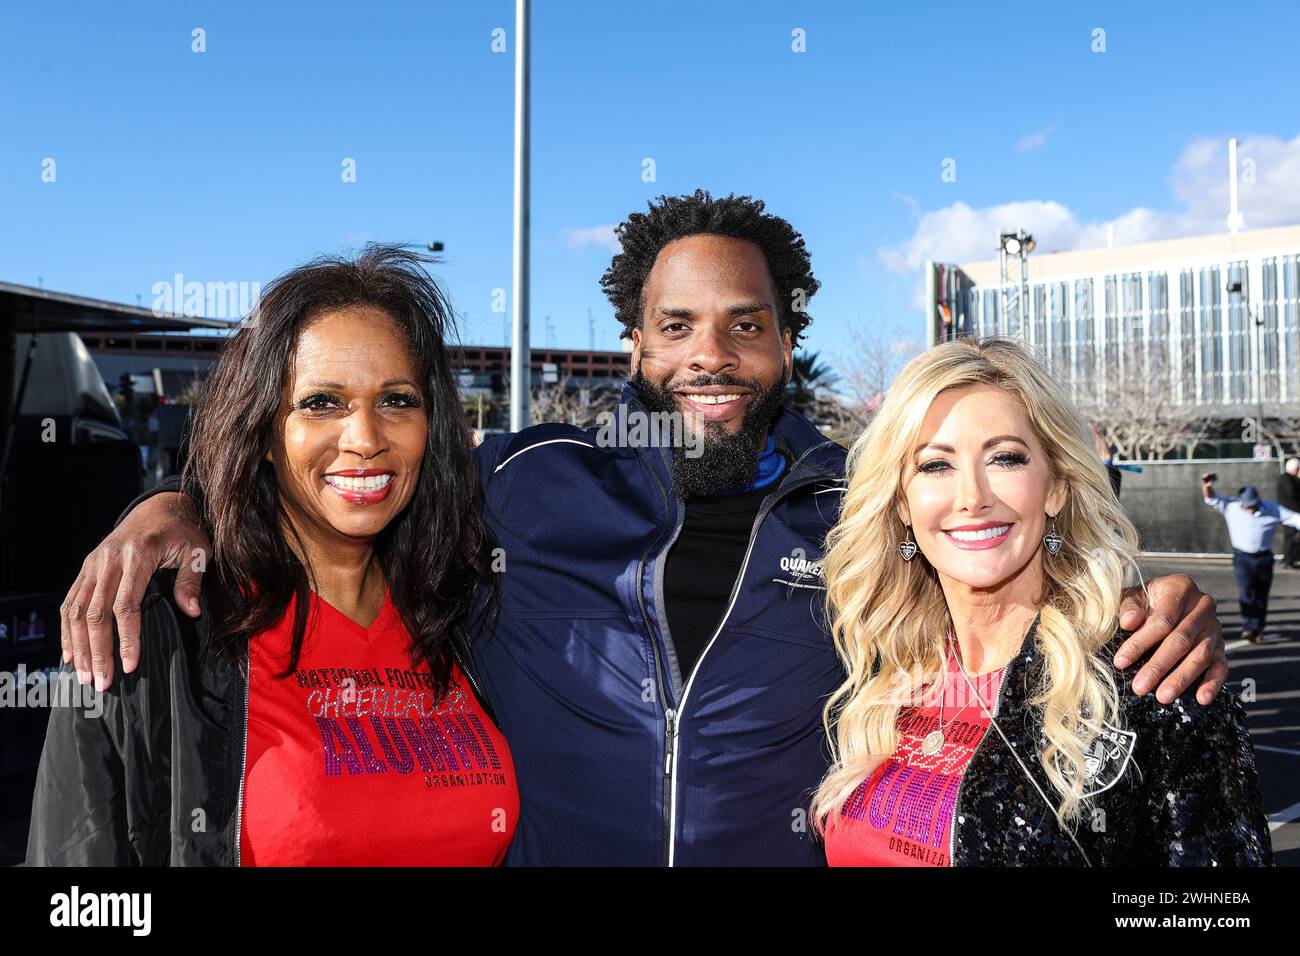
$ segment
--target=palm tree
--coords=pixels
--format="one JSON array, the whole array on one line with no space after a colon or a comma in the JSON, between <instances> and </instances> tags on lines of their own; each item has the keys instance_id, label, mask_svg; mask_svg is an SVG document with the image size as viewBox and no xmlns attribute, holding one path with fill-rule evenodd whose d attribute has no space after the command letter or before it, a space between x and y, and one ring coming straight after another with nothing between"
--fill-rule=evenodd
<instances>
[{"instance_id":1,"label":"palm tree","mask_svg":"<svg viewBox=\"0 0 1300 956\"><path fill-rule=\"evenodd\" d=\"M792 371L787 390L789 404L801 414L806 414L816 405L818 388L830 388L838 381L838 377L828 365L820 364L818 352L801 352L794 355L792 362Z\"/></svg>"}]
</instances>

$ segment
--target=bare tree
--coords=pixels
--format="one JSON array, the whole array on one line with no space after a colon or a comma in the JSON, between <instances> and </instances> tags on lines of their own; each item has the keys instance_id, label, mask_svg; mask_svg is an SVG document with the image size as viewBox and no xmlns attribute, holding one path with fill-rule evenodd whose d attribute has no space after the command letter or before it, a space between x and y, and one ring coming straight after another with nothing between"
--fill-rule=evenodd
<instances>
[{"instance_id":1,"label":"bare tree","mask_svg":"<svg viewBox=\"0 0 1300 956\"><path fill-rule=\"evenodd\" d=\"M866 422L860 410L846 404L840 397L830 394L824 394L818 396L811 407L804 413L818 428L827 437L847 447L861 434Z\"/></svg>"},{"instance_id":2,"label":"bare tree","mask_svg":"<svg viewBox=\"0 0 1300 956\"><path fill-rule=\"evenodd\" d=\"M478 432L488 426L505 406L502 398L486 388L475 388L467 392L462 390L461 397L462 407L468 421Z\"/></svg>"},{"instance_id":3,"label":"bare tree","mask_svg":"<svg viewBox=\"0 0 1300 956\"><path fill-rule=\"evenodd\" d=\"M1108 352L1096 371L1084 370L1076 382L1076 397L1081 411L1115 450L1118 458L1132 460L1157 460L1179 447L1193 446L1206 435L1213 423L1207 409L1189 401L1180 401L1172 367L1162 348L1148 348L1138 343L1120 352Z\"/></svg>"},{"instance_id":4,"label":"bare tree","mask_svg":"<svg viewBox=\"0 0 1300 956\"><path fill-rule=\"evenodd\" d=\"M849 325L850 351L835 358L839 377L835 393L826 399L832 403L816 410L828 419L832 429L855 434L865 428L883 400L885 394L900 370L909 360L924 350L924 342L905 336L896 328L871 328L860 323Z\"/></svg>"},{"instance_id":5,"label":"bare tree","mask_svg":"<svg viewBox=\"0 0 1300 956\"><path fill-rule=\"evenodd\" d=\"M533 423L556 422L571 424L585 428L595 426L597 417L602 411L612 411L618 403L618 389L612 386L598 387L577 385L569 377L553 384L541 384L530 399L530 418Z\"/></svg>"},{"instance_id":6,"label":"bare tree","mask_svg":"<svg viewBox=\"0 0 1300 956\"><path fill-rule=\"evenodd\" d=\"M1254 415L1243 421L1243 434L1245 441L1252 437L1259 441L1272 445L1279 459L1296 456L1300 456L1300 404L1292 402L1271 406L1273 414L1269 416L1270 407L1265 408L1265 422L1250 435L1251 429L1249 423L1254 421Z\"/></svg>"}]
</instances>

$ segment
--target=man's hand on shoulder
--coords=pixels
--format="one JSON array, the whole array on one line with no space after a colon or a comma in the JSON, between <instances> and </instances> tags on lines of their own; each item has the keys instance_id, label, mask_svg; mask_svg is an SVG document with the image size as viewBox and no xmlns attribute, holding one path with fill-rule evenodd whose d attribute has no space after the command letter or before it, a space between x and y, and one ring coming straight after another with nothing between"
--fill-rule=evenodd
<instances>
[{"instance_id":1,"label":"man's hand on shoulder","mask_svg":"<svg viewBox=\"0 0 1300 956\"><path fill-rule=\"evenodd\" d=\"M140 651L140 608L150 581L158 568L177 568L174 595L177 606L194 618L200 614L199 589L212 546L202 528L191 500L180 493L160 493L139 504L88 557L60 607L61 641L64 662L72 662L82 685L92 680L99 691L109 687L113 679L113 623L116 619L123 670L130 674L138 664Z\"/></svg>"},{"instance_id":2,"label":"man's hand on shoulder","mask_svg":"<svg viewBox=\"0 0 1300 956\"><path fill-rule=\"evenodd\" d=\"M1149 597L1139 588L1126 589L1121 607L1120 627L1133 633L1120 647L1115 658L1115 665L1122 669L1137 661L1154 648L1154 652L1138 672L1133 682L1133 691L1142 696L1157 688L1157 700L1167 704L1179 697L1199 678L1196 700L1203 705L1211 704L1229 675L1225 648L1215 600L1201 591L1187 575L1174 575L1152 579L1147 586Z\"/></svg>"}]
</instances>

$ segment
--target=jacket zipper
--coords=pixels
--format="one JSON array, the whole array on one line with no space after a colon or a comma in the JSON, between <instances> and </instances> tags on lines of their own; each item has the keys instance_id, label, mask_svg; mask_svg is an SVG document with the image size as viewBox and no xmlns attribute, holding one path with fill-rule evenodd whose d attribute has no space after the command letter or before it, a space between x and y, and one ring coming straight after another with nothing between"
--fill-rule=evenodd
<instances>
[{"instance_id":1,"label":"jacket zipper","mask_svg":"<svg viewBox=\"0 0 1300 956\"><path fill-rule=\"evenodd\" d=\"M955 867L955 839L960 813L960 800L963 784L969 770L990 734L989 727L985 732L973 751L959 780L954 801L950 826L949 855L949 868ZM1010 682L1012 665L1019 659L1020 651L1014 659L1006 665L992 713L991 720L998 716L1003 698Z\"/></svg>"},{"instance_id":2,"label":"jacket zipper","mask_svg":"<svg viewBox=\"0 0 1300 956\"><path fill-rule=\"evenodd\" d=\"M765 500L756 517L741 566L733 585L724 616L697 660L688 678L677 706L673 721L669 725L669 733L667 745L669 776L669 817L668 866L673 866L675 861L676 802L678 754L675 738L679 735L686 702L695 677L708 653L729 618L735 604L761 524L766 517L779 502L800 488L830 480L823 476L816 476L793 483L779 489L775 496ZM800 463L812 453L824 446L818 445L808 451L790 467L790 473L794 472Z\"/></svg>"},{"instance_id":3,"label":"jacket zipper","mask_svg":"<svg viewBox=\"0 0 1300 956\"><path fill-rule=\"evenodd\" d=\"M644 578L646 561L654 545L650 546L643 554L638 564L637 580L637 601L653 652L658 699L664 710L665 732L664 752L665 764L662 790L664 838L664 861L668 862L672 836L669 806L671 799L670 787L675 729L676 711L668 705L664 676L664 667L655 630L650 621L644 598ZM661 553L666 553L675 541L684 522L684 510L679 507L675 526L671 538ZM665 513L668 509L668 497L662 481L652 465L649 469L654 476L660 491Z\"/></svg>"},{"instance_id":4,"label":"jacket zipper","mask_svg":"<svg viewBox=\"0 0 1300 956\"><path fill-rule=\"evenodd\" d=\"M242 812L246 775L250 677L251 673L251 653L244 663L244 707L243 712L241 757L234 831L234 864L237 868L241 866L242 834Z\"/></svg>"},{"instance_id":5,"label":"jacket zipper","mask_svg":"<svg viewBox=\"0 0 1300 956\"><path fill-rule=\"evenodd\" d=\"M493 711L490 707L486 696L460 651L456 639L449 640L449 645L453 657L468 681L480 707L492 722L498 731L502 730Z\"/></svg>"},{"instance_id":6,"label":"jacket zipper","mask_svg":"<svg viewBox=\"0 0 1300 956\"><path fill-rule=\"evenodd\" d=\"M662 781L662 796L664 835L664 863L671 866L671 848L673 837L673 819L671 811L672 795L672 768L675 762L675 746L676 730L680 708L667 707L667 698L661 696L665 706L664 713L664 773ZM667 556L677 539L684 524L684 506L679 502L676 525L668 543L660 553ZM655 653L657 674L663 670L659 657L659 647L652 634L652 643ZM668 627L666 611L659 615L662 622L661 636ZM672 690L676 692L676 687L672 685L672 675L665 675ZM641 585L642 577L638 575L638 596L642 593ZM668 640L672 639L669 631Z\"/></svg>"}]
</instances>

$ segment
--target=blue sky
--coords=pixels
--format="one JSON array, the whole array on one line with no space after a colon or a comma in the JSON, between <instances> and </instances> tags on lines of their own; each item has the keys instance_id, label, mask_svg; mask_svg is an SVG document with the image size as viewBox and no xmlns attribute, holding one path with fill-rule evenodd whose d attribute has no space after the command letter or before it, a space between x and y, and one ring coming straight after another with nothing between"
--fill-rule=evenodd
<instances>
[{"instance_id":1,"label":"blue sky","mask_svg":"<svg viewBox=\"0 0 1300 956\"><path fill-rule=\"evenodd\" d=\"M923 337L917 292L923 258L989 258L993 224L1012 216L1059 248L1094 242L1099 224L1118 223L1121 242L1216 228L1222 145L1234 134L1261 163L1257 187L1243 196L1247 227L1300 221L1300 116L1295 109L1297 4L905 4L797 2L535 2L533 13L533 344L543 346L550 315L556 345L586 348L590 308L597 347L616 348L618 328L597 284L611 250L591 237L657 195L705 188L758 195L804 234L824 289L812 302L808 347L842 356L852 324L883 337ZM0 280L149 305L152 285L179 272L191 280L261 282L316 254L352 249L367 239L447 243L446 263L438 269L462 318L465 342L503 343L504 317L491 311L493 288L510 288L513 53L492 53L493 28L514 32L512 2L255 4L228 2L63 3L8 5L0 36ZM357 182L341 182L343 159L356 159ZM206 53L190 50L195 27L206 30ZM806 31L806 53L791 50L794 29ZM40 180L45 158L56 160L56 181ZM956 160L956 182L941 181L942 163ZM641 179L645 158L654 159L656 182Z\"/></svg>"}]
</instances>

